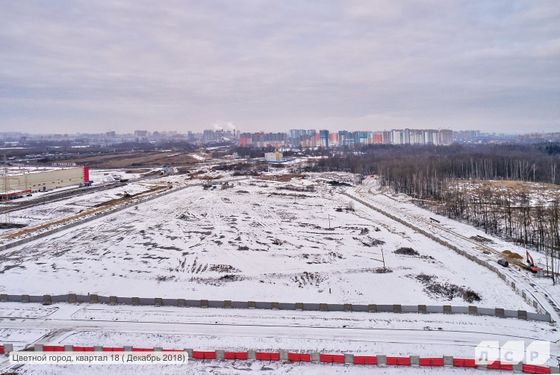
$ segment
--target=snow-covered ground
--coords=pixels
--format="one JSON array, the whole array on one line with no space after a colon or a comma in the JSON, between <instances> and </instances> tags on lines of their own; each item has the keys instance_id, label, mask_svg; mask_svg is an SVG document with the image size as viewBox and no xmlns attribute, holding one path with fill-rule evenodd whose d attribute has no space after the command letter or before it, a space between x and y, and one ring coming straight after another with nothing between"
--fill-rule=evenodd
<instances>
[{"instance_id":1,"label":"snow-covered ground","mask_svg":"<svg viewBox=\"0 0 560 375\"><path fill-rule=\"evenodd\" d=\"M49 375L59 374L78 375L109 375L118 374L127 375L148 374L171 375L206 374L219 374L236 375L257 373L262 374L297 374L320 375L341 375L345 374L368 375L372 374L379 375L440 375L447 374L454 375L477 374L486 374L485 370L478 370L454 368L415 368L397 367L384 368L367 366L316 364L290 364L275 362L268 363L239 361L231 362L209 361L202 362L192 361L186 365L154 366L144 365L114 366L50 366L28 365L18 369L18 374ZM493 370L492 374L498 375L505 374L511 374L511 371L497 371Z\"/></svg>"},{"instance_id":2,"label":"snow-covered ground","mask_svg":"<svg viewBox=\"0 0 560 375\"><path fill-rule=\"evenodd\" d=\"M323 182L327 176L315 175L309 179L278 182L251 179L235 183L234 188L205 190L198 185L91 222L6 251L2 254L4 270L0 274L0 291L5 293L52 294L72 292L130 296L279 301L298 302L434 304L474 305L532 310L527 304L493 273L410 229L362 205L355 205L335 188ZM418 255L394 254L400 247L411 247ZM469 300L470 292L479 294L481 301ZM447 295L456 285L462 293ZM390 272L382 273L383 257Z\"/></svg>"},{"instance_id":3,"label":"snow-covered ground","mask_svg":"<svg viewBox=\"0 0 560 375\"><path fill-rule=\"evenodd\" d=\"M0 343L13 343L16 350L35 343L58 345L103 346L117 347L130 346L147 348L158 347L169 349L221 350L242 351L250 350L271 351L285 350L295 352L344 353L398 356L418 355L428 357L439 357L446 355L462 358L474 358L476 346L483 340L496 341L502 344L510 340L521 340L527 345L535 340L555 341L557 334L552 326L542 323L487 317L413 314L407 315L356 313L326 313L320 312L201 309L197 308L122 306L86 306L62 304L47 307L36 304L3 303L0 313ZM250 368L254 371L260 369L258 363L213 361L212 365L222 369ZM315 367L293 364L271 364L272 368L283 371L287 369L313 371ZM206 368L194 361L185 370ZM553 358L560 353L557 343L551 345ZM44 366L23 366L39 372ZM5 370L4 364L0 359L0 370ZM102 372L107 366L98 366Z\"/></svg>"},{"instance_id":4,"label":"snow-covered ground","mask_svg":"<svg viewBox=\"0 0 560 375\"><path fill-rule=\"evenodd\" d=\"M409 197L403 194L393 194L380 187L377 178L367 178L355 192L363 199L379 208L388 212L406 221L424 229L444 240L464 250L470 251L481 259L495 265L500 256L493 253L488 253L488 248L501 253L505 251L515 252L524 258L527 249L494 236L489 235L471 225L447 218L416 206ZM512 266L500 270L508 275L520 285L526 286L528 291L545 304L549 303L560 307L560 285L553 285L551 278L538 277L518 267ZM535 251L530 251L537 264L544 268L545 256ZM434 217L439 223L434 222L429 219ZM484 242L479 241L484 238Z\"/></svg>"},{"instance_id":5,"label":"snow-covered ground","mask_svg":"<svg viewBox=\"0 0 560 375\"><path fill-rule=\"evenodd\" d=\"M150 187L153 186L153 182L138 182L110 189L73 197L60 201L33 206L9 213L9 218L10 222L31 226L43 223L52 220L75 214L85 209L93 207L101 203L109 201L123 196L125 192L129 194L134 194L149 190ZM18 229L0 229L0 234L5 234L19 230Z\"/></svg>"},{"instance_id":6,"label":"snow-covered ground","mask_svg":"<svg viewBox=\"0 0 560 375\"><path fill-rule=\"evenodd\" d=\"M495 263L494 254L484 254L470 236L488 237L497 251L511 250L523 253L523 249L485 234L470 226L435 215L412 204L407 197L384 194L373 179L366 180L362 187L329 186L330 179L352 183L352 175L316 174L284 183L254 178L234 182L231 188L193 186L1 253L0 293L21 294L97 293L106 295L302 302L475 305L535 311L492 272L406 226L341 194L346 191L463 249ZM467 315L366 313L219 309L135 306L0 303L0 343L13 343L16 349L38 342L47 344L192 348L203 350L284 350L305 352L474 357L474 347L482 340L552 341L553 360L560 352L555 324ZM484 373L480 370L364 367L337 365L248 362L193 361L183 366L23 366L16 371L23 374L111 374L115 373L188 374L304 373L309 374L451 374ZM170 183L175 186L201 183L179 175L149 179L149 184ZM520 284L541 286L552 291L546 280L508 270ZM95 204L85 196L52 203L56 206ZM456 287L479 294L481 301L466 301L471 293L445 294ZM399 254L394 251L404 247L416 251ZM41 215L54 218L65 215L45 212ZM390 272L382 273L383 258ZM0 361L0 370L9 369L5 362ZM440 224L431 223L429 217L440 219Z\"/></svg>"},{"instance_id":7,"label":"snow-covered ground","mask_svg":"<svg viewBox=\"0 0 560 375\"><path fill-rule=\"evenodd\" d=\"M157 170L158 169L144 168L139 169L90 169L89 172L90 179L94 185L114 182L122 179L131 180L135 180L141 178L143 174L147 171Z\"/></svg>"},{"instance_id":8,"label":"snow-covered ground","mask_svg":"<svg viewBox=\"0 0 560 375\"><path fill-rule=\"evenodd\" d=\"M111 188L105 190L89 192L89 193L47 203L43 203L25 208L5 214L4 220L12 223L23 224L29 227L46 223L50 221L72 216L77 214L84 210L88 209L109 201L123 197L124 193L132 195L146 192L155 187L170 184L174 187L179 187L196 184L201 184L201 180L187 178L185 175L156 176L152 178L136 180L128 182L124 185ZM22 228L11 228L9 229L0 229L0 236L19 231ZM51 192L36 194L52 194L66 189L57 189ZM111 183L116 182L113 180L108 180L104 183ZM0 244L7 240L0 238Z\"/></svg>"}]
</instances>

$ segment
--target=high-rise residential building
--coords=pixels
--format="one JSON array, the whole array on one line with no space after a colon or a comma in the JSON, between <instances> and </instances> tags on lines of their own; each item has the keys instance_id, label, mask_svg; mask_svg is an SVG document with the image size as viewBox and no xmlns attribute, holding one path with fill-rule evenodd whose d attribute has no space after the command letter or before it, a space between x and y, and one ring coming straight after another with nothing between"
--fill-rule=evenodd
<instances>
[{"instance_id":1,"label":"high-rise residential building","mask_svg":"<svg viewBox=\"0 0 560 375\"><path fill-rule=\"evenodd\" d=\"M391 140L391 144L395 144L397 145L404 144L404 137L403 132L402 130L394 129L392 131Z\"/></svg>"},{"instance_id":2,"label":"high-rise residential building","mask_svg":"<svg viewBox=\"0 0 560 375\"><path fill-rule=\"evenodd\" d=\"M135 130L134 133L135 136L138 137L146 137L148 135L148 131L146 130Z\"/></svg>"},{"instance_id":3,"label":"high-rise residential building","mask_svg":"<svg viewBox=\"0 0 560 375\"><path fill-rule=\"evenodd\" d=\"M391 144L393 143L392 132L393 131L384 131L382 132L383 144Z\"/></svg>"},{"instance_id":4,"label":"high-rise residential building","mask_svg":"<svg viewBox=\"0 0 560 375\"><path fill-rule=\"evenodd\" d=\"M292 129L287 133L266 133L262 132L252 133L234 134L239 140L239 145L243 147L292 147L311 148L320 147L324 148L341 147L346 147L350 148L362 145L375 144L416 145L452 145L454 133L448 129L407 129L393 129L389 131L351 131L341 130L332 133L327 130L316 131L312 129ZM203 133L203 139L215 141L228 140L229 134L225 134L223 130L218 131L208 130Z\"/></svg>"},{"instance_id":5,"label":"high-rise residential building","mask_svg":"<svg viewBox=\"0 0 560 375\"><path fill-rule=\"evenodd\" d=\"M441 145L449 145L453 143L453 131L452 131L448 129L440 129L438 133L438 144Z\"/></svg>"},{"instance_id":6,"label":"high-rise residential building","mask_svg":"<svg viewBox=\"0 0 560 375\"><path fill-rule=\"evenodd\" d=\"M319 146L325 148L329 148L329 131L327 130L320 130L319 133L319 140L320 138Z\"/></svg>"},{"instance_id":7,"label":"high-rise residential building","mask_svg":"<svg viewBox=\"0 0 560 375\"><path fill-rule=\"evenodd\" d=\"M338 134L337 132L334 132L329 134L329 146L332 147L338 147L339 143Z\"/></svg>"}]
</instances>

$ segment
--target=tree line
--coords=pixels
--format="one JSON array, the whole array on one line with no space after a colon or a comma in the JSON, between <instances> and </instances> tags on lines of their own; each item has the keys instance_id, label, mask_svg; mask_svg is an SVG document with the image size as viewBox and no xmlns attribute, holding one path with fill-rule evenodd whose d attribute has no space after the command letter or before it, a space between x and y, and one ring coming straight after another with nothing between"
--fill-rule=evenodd
<instances>
[{"instance_id":1,"label":"tree line","mask_svg":"<svg viewBox=\"0 0 560 375\"><path fill-rule=\"evenodd\" d=\"M560 258L560 177L557 172L560 161L560 145L454 145L445 147L427 146L398 146L390 145L370 146L320 160L312 169L322 171L329 170L378 175L382 184L399 193L404 193L416 199L418 203L451 218L467 221L491 234L497 235L547 254L547 261ZM547 194L538 194L538 201L525 189L496 188L496 185L465 183L481 180L508 180L545 183L557 186L547 189Z\"/></svg>"}]
</instances>

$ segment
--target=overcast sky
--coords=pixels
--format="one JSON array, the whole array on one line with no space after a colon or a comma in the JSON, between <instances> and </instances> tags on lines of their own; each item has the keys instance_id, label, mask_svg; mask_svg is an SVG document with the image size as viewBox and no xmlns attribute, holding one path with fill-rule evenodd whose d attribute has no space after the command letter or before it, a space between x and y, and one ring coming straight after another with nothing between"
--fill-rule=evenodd
<instances>
[{"instance_id":1,"label":"overcast sky","mask_svg":"<svg viewBox=\"0 0 560 375\"><path fill-rule=\"evenodd\" d=\"M136 129L194 131L232 123L242 131L282 131L292 128L372 130L406 127L473 129L505 132L560 131L560 1L427 0L423 1L369 0L360 1L240 0L155 1L151 0L95 1L60 1L0 0L0 131L53 132L122 132Z\"/></svg>"}]
</instances>

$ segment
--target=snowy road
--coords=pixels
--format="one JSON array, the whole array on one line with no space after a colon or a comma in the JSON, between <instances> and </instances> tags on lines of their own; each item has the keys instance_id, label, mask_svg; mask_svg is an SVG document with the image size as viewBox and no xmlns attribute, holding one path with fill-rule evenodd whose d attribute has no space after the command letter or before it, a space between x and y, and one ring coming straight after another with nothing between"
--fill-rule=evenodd
<instances>
[{"instance_id":1,"label":"snowy road","mask_svg":"<svg viewBox=\"0 0 560 375\"><path fill-rule=\"evenodd\" d=\"M205 309L127 307L115 306L93 308L73 305L66 305L46 307L36 304L9 304L4 306L0 312L0 341L4 343L12 341L16 349L21 349L27 331L27 345L38 343L48 344L151 347L237 350L281 350L332 353L339 353L404 355L474 357L474 348L482 341L498 341L502 344L512 340L523 340L526 345L534 340L552 339L556 336L547 324L522 322L518 320L464 316L458 317L443 315L427 317L423 315L411 314L404 317L391 314L344 313L294 312L237 310L217 311ZM560 346L556 342L552 346L552 356L560 355ZM5 359L0 365L0 371L9 369L10 365Z\"/></svg>"},{"instance_id":2,"label":"snowy road","mask_svg":"<svg viewBox=\"0 0 560 375\"><path fill-rule=\"evenodd\" d=\"M275 349L404 354L415 354L419 350L426 355L454 355L473 356L475 346L485 339L503 342L510 340L522 340L526 342L541 339L553 340L555 336L546 324L522 322L516 320L465 316L457 317L442 315L431 317L415 314L393 318L393 314L346 313L296 312L230 310L213 311L205 309L159 308L125 308L121 306L92 308L65 304L59 308L49 308L30 315L32 309L42 309L40 305L30 305L24 310L17 304L11 305L19 311L11 311L9 306L0 311L0 329L4 334L13 330L28 330L30 334L28 343L53 343L87 345L118 345L190 347L200 349ZM554 343L554 353L560 354L560 347ZM10 342L10 337L0 337L1 342Z\"/></svg>"},{"instance_id":3,"label":"snowy road","mask_svg":"<svg viewBox=\"0 0 560 375\"><path fill-rule=\"evenodd\" d=\"M181 334L191 336L204 336L266 338L294 338L318 340L343 340L347 343L355 341L400 344L412 344L466 346L474 348L481 340L535 340L539 337L522 337L515 335L489 333L481 331L436 330L381 328L344 328L279 324L261 325L250 324L193 322L189 323L161 322L149 322L94 320L61 319L51 320L41 320L29 318L10 321L1 323L2 328L9 328L49 329L56 332L90 332L95 331L129 333L140 333ZM60 335L49 335L49 342Z\"/></svg>"}]
</instances>

